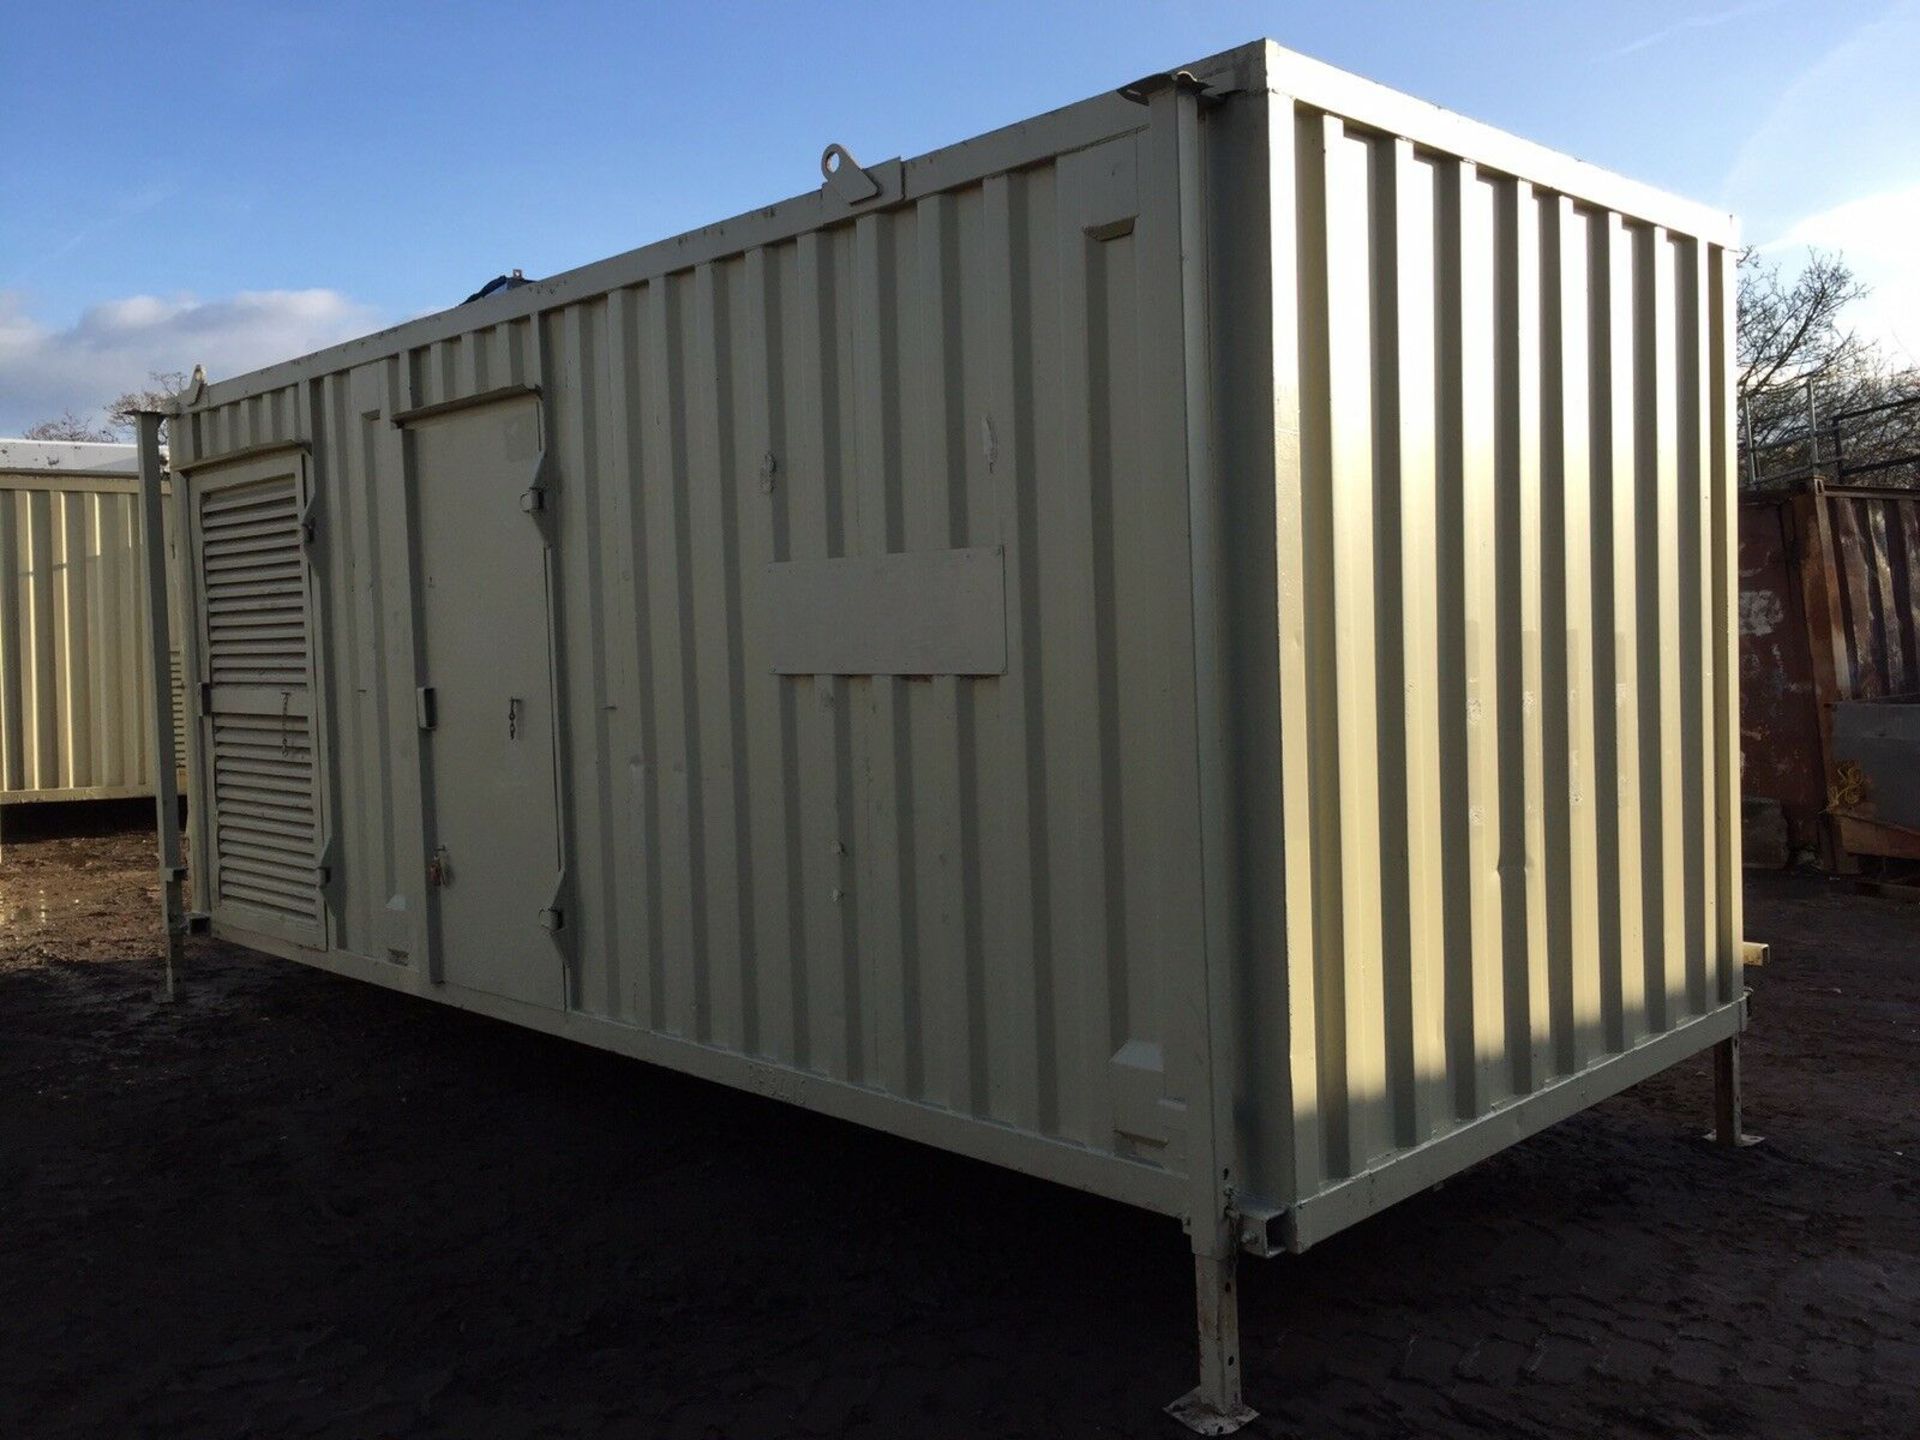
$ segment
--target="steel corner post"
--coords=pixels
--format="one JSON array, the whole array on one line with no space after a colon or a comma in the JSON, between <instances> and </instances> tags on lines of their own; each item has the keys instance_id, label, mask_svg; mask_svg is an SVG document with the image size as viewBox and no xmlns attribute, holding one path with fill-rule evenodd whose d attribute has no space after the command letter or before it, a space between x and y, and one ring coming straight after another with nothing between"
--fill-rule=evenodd
<instances>
[{"instance_id":1,"label":"steel corner post","mask_svg":"<svg viewBox=\"0 0 1920 1440\"><path fill-rule=\"evenodd\" d=\"M1195 1262L1198 1386L1169 1405L1166 1412L1199 1434L1224 1435L1239 1429L1256 1415L1243 1401L1236 1282L1239 1240L1234 1194L1238 1176L1233 1120L1232 962L1236 944L1232 799L1228 768L1232 711L1224 498L1213 451L1205 176L1200 116L1203 85L1185 71L1142 81L1122 93L1148 107L1147 163L1163 182L1150 187L1159 202L1142 216L1143 246L1153 245L1153 268L1171 276L1160 326L1166 337L1162 393L1179 414L1162 431L1169 443L1168 463L1185 474L1188 499L1198 804L1201 843L1202 943L1187 975L1193 1048L1188 1223Z\"/></svg>"},{"instance_id":2,"label":"steel corner post","mask_svg":"<svg viewBox=\"0 0 1920 1440\"><path fill-rule=\"evenodd\" d=\"M184 900L184 869L176 766L162 761L177 752L170 673L171 640L167 590L168 565L162 493L164 470L159 447L159 431L163 416L145 411L136 416L139 484L140 555L148 621L150 687L148 699L155 763L155 802L165 955L165 996L174 999L187 922Z\"/></svg>"}]
</instances>

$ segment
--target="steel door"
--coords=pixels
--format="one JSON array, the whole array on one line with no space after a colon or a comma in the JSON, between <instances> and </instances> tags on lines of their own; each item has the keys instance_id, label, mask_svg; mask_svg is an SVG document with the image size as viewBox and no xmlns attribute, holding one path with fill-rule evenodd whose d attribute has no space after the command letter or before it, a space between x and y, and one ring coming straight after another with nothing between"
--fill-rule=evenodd
<instances>
[{"instance_id":1,"label":"steel door","mask_svg":"<svg viewBox=\"0 0 1920 1440\"><path fill-rule=\"evenodd\" d=\"M542 524L540 413L537 398L524 397L417 421L411 433L416 555L424 667L418 703L426 763L429 915L438 976L447 982L550 1008L565 1001L556 893L562 869L556 790L556 723L550 649L548 547Z\"/></svg>"}]
</instances>

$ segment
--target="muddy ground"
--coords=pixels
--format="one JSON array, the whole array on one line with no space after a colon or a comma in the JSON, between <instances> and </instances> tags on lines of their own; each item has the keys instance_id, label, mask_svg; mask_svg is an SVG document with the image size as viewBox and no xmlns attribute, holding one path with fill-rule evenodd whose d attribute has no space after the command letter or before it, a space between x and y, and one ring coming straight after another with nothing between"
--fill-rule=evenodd
<instances>
[{"instance_id":1,"label":"muddy ground","mask_svg":"<svg viewBox=\"0 0 1920 1440\"><path fill-rule=\"evenodd\" d=\"M1190 1384L1190 1270L1170 1222L631 1062L208 941L193 942L183 1001L158 1004L150 841L137 832L64 834L97 815L39 820L42 837L22 844L14 817L0 874L0 1435L26 1437L1169 1436L1158 1407ZM1298 1258L1248 1264L1243 1285L1246 1371L1261 1436L1915 1435L1920 1418L1920 909L1795 878L1752 882L1748 932L1772 941L1747 1052L1749 1123L1766 1145L1735 1154L1702 1145L1712 1089L1704 1061L1657 1078Z\"/></svg>"}]
</instances>

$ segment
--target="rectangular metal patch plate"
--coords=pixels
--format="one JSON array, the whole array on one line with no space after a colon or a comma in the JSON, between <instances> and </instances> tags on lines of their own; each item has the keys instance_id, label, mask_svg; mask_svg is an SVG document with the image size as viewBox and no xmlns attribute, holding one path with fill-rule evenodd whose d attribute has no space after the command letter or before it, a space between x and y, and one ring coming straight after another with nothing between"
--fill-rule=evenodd
<instances>
[{"instance_id":1,"label":"rectangular metal patch plate","mask_svg":"<svg viewBox=\"0 0 1920 1440\"><path fill-rule=\"evenodd\" d=\"M998 675L1006 669L1005 592L1002 548L994 546L775 563L767 567L763 592L763 615L773 672L779 674L900 675Z\"/></svg>"}]
</instances>

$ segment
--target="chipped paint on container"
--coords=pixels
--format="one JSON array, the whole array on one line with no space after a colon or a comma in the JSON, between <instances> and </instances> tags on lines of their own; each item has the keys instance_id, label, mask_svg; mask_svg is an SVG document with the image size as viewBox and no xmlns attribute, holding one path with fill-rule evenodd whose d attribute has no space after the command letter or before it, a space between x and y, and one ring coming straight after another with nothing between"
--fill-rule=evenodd
<instances>
[{"instance_id":1,"label":"chipped paint on container","mask_svg":"<svg viewBox=\"0 0 1920 1440\"><path fill-rule=\"evenodd\" d=\"M1199 1222L1233 1213L1250 1248L1302 1247L1738 1030L1742 1022L1731 443L1732 222L1719 215L1259 44L1189 67L1204 89L1105 96L680 237L189 395L173 453L192 517L190 667L213 696L195 735L196 856L217 934L729 1083ZM273 605L275 645L235 649L244 632L254 571Z\"/></svg>"},{"instance_id":2,"label":"chipped paint on container","mask_svg":"<svg viewBox=\"0 0 1920 1440\"><path fill-rule=\"evenodd\" d=\"M137 505L134 446L118 444L0 439L0 804L130 797L151 794L154 786ZM170 662L177 719L182 713L177 652Z\"/></svg>"}]
</instances>

